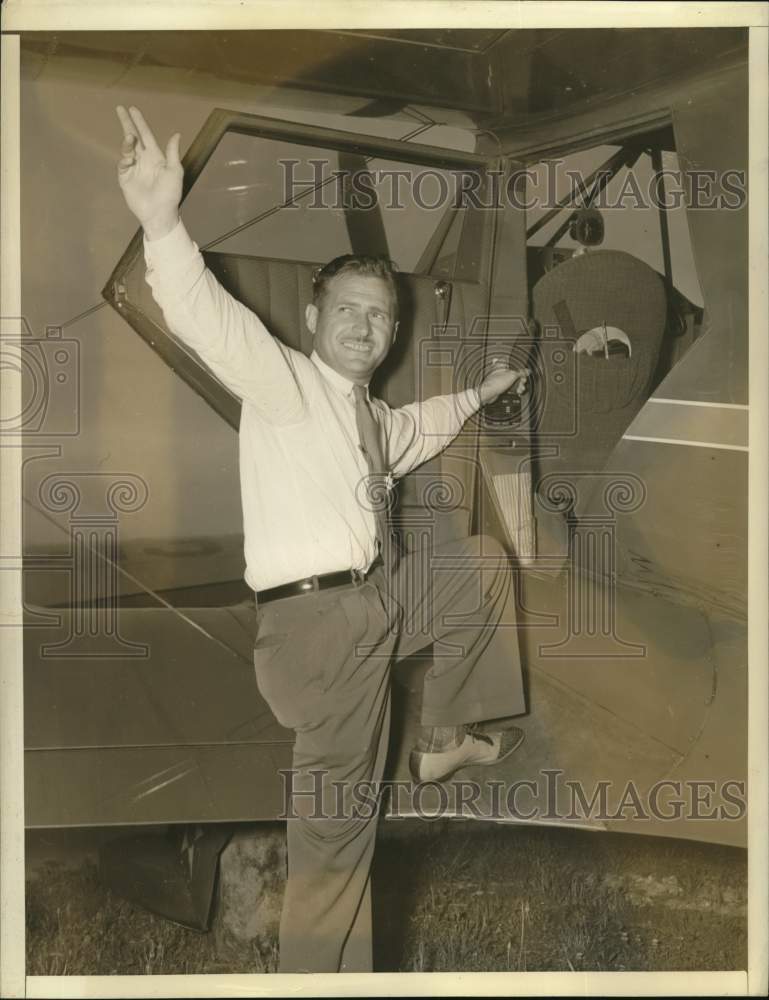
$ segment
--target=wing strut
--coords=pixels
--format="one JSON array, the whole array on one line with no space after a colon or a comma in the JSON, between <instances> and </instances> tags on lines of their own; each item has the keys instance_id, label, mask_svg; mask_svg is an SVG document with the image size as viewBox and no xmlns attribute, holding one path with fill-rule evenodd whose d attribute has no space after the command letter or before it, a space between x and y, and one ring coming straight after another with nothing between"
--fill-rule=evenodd
<instances>
[{"instance_id":1,"label":"wing strut","mask_svg":"<svg viewBox=\"0 0 769 1000\"><path fill-rule=\"evenodd\" d=\"M597 168L566 195L559 200L556 205L527 229L526 236L527 241L554 218L564 209L590 190L588 204L592 203L596 196L626 163L629 157L629 151L627 147L622 147ZM568 221L563 231L568 227Z\"/></svg>"}]
</instances>

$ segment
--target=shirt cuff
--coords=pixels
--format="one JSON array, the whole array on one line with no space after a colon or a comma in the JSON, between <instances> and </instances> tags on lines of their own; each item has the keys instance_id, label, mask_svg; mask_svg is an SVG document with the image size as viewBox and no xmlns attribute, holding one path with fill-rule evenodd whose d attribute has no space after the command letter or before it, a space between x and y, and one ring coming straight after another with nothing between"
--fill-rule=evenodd
<instances>
[{"instance_id":1,"label":"shirt cuff","mask_svg":"<svg viewBox=\"0 0 769 1000\"><path fill-rule=\"evenodd\" d=\"M469 388L457 394L457 405L464 421L477 412L481 407L480 394L478 388Z\"/></svg>"},{"instance_id":2,"label":"shirt cuff","mask_svg":"<svg viewBox=\"0 0 769 1000\"><path fill-rule=\"evenodd\" d=\"M183 223L180 219L174 228L164 236L156 240L148 240L145 234L143 238L143 244L145 260L149 268L172 264L175 268L180 269L198 252L198 246L191 239Z\"/></svg>"}]
</instances>

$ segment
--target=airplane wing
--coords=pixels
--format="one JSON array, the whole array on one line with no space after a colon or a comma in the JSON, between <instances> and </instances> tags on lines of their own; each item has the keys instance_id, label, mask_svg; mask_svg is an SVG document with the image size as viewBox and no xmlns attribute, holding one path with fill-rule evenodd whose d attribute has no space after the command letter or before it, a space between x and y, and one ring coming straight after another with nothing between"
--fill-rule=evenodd
<instances>
[{"instance_id":1,"label":"airplane wing","mask_svg":"<svg viewBox=\"0 0 769 1000\"><path fill-rule=\"evenodd\" d=\"M26 821L29 827L226 821L272 819L282 811L278 768L290 765L292 734L281 728L257 691L251 655L254 637L254 604L222 608L131 608L120 611L118 643L101 654L94 644L74 638L75 618L83 609L58 609L58 625L26 624L24 646L25 663Z\"/></svg>"}]
</instances>

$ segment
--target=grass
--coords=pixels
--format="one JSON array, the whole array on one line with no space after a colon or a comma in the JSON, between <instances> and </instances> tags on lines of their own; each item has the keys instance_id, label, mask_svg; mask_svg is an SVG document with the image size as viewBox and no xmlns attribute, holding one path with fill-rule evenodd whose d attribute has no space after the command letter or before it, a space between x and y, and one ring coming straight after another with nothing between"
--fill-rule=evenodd
<instances>
[{"instance_id":1,"label":"grass","mask_svg":"<svg viewBox=\"0 0 769 1000\"><path fill-rule=\"evenodd\" d=\"M378 846L374 874L375 967L378 971L695 970L744 968L746 959L745 894L745 852L714 846L619 835L593 834L584 831L442 822L385 824ZM60 975L268 972L276 969L277 943L247 944L214 933L202 934L174 925L112 895L99 882L93 864L72 872L50 863L27 885L27 974Z\"/></svg>"},{"instance_id":2,"label":"grass","mask_svg":"<svg viewBox=\"0 0 769 1000\"><path fill-rule=\"evenodd\" d=\"M277 946L266 949L234 942L217 941L213 934L192 931L149 913L117 897L100 884L95 865L88 863L79 871L64 870L57 864L46 865L35 880L27 885L27 975L128 975L222 973L238 971L269 972L276 968Z\"/></svg>"},{"instance_id":3,"label":"grass","mask_svg":"<svg viewBox=\"0 0 769 1000\"><path fill-rule=\"evenodd\" d=\"M664 970L729 969L744 967L746 942L744 915L727 890L745 881L745 853L713 846L531 827L471 829L468 824L455 824L453 829L423 837L424 850L410 852L403 860L414 867L400 876L399 882L414 886L406 924L398 934L402 971ZM704 902L717 886L722 891L717 906L681 908L681 900ZM397 921L396 891L380 909ZM651 874L646 894L637 888ZM654 894L666 885L678 891ZM395 930L385 920L384 934Z\"/></svg>"}]
</instances>

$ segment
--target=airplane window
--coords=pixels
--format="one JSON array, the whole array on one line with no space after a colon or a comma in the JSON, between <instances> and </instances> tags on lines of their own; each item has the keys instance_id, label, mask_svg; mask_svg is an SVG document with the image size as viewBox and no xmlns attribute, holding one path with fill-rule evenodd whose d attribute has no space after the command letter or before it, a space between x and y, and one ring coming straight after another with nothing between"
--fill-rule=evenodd
<instances>
[{"instance_id":1,"label":"airplane window","mask_svg":"<svg viewBox=\"0 0 769 1000\"><path fill-rule=\"evenodd\" d=\"M458 251L464 223L465 209L460 209L453 212L453 216L447 234L440 247L440 254L433 265L430 272L434 276L450 279L454 276Z\"/></svg>"},{"instance_id":2,"label":"airplane window","mask_svg":"<svg viewBox=\"0 0 769 1000\"><path fill-rule=\"evenodd\" d=\"M607 250L621 251L643 262L666 279L667 318L658 358L647 389L651 393L702 333L703 299L689 236L686 202L686 183L680 172L672 129L663 127L652 133L627 138L623 144L607 144L567 154L530 166L527 178L527 266L532 295L542 276L573 256L594 254ZM594 353L588 338L580 348L595 356L625 353L630 358L633 346L606 335L601 327L589 332L599 334ZM663 171L664 187L659 186L658 171Z\"/></svg>"},{"instance_id":3,"label":"airplane window","mask_svg":"<svg viewBox=\"0 0 769 1000\"><path fill-rule=\"evenodd\" d=\"M413 271L447 207L454 183L449 171L380 159L347 156L332 150L227 131L201 173L182 206L185 221L201 246L215 251L320 263L340 254L354 252L387 252L402 271ZM353 247L345 213L345 202L349 206L349 193L345 196L340 176L367 172L372 176L362 184L358 202L364 207L356 212L360 246Z\"/></svg>"},{"instance_id":4,"label":"airplane window","mask_svg":"<svg viewBox=\"0 0 769 1000\"><path fill-rule=\"evenodd\" d=\"M343 212L333 208L336 194L332 171L339 169L338 152L229 132L224 136L196 181L183 205L183 214L186 224L202 248L209 247L218 252L317 262L352 251ZM313 186L329 179L333 181L313 191ZM293 207L280 207L290 202Z\"/></svg>"},{"instance_id":5,"label":"airplane window","mask_svg":"<svg viewBox=\"0 0 769 1000\"><path fill-rule=\"evenodd\" d=\"M649 153L643 152L631 167L621 167L607 185L598 203L604 221L605 233L601 248L625 251L644 261L660 273L664 274L664 259L658 208L648 193L653 189L654 170ZM569 173L585 179L620 150L619 146L602 145L530 166L531 178L528 185L527 203L539 202L527 212L527 229L542 221L555 203L565 198L574 187ZM683 198L676 197L674 177L679 170L676 152L662 150L662 168L666 171L666 198L673 207L666 210L673 284L693 305L702 307L703 300L692 253ZM568 213L564 210L530 236L529 247L544 247L552 244L553 236L563 224ZM556 249L569 255L580 246L570 235L567 227L554 243Z\"/></svg>"},{"instance_id":6,"label":"airplane window","mask_svg":"<svg viewBox=\"0 0 769 1000\"><path fill-rule=\"evenodd\" d=\"M583 177L588 177L618 151L618 146L604 145L571 153L528 166L529 174L527 188L527 228L541 221L554 205L567 197L572 189L569 172L574 172ZM563 216L557 216L529 239L529 246L544 246L554 231L563 221ZM566 241L559 241L558 246L566 245Z\"/></svg>"},{"instance_id":7,"label":"airplane window","mask_svg":"<svg viewBox=\"0 0 769 1000\"><path fill-rule=\"evenodd\" d=\"M373 158L367 166L381 180L377 188L390 255L402 271L414 271L425 247L452 202L457 180L449 171L434 167L423 167ZM388 173L399 170L404 177L397 190L397 206L391 196L393 185Z\"/></svg>"}]
</instances>

